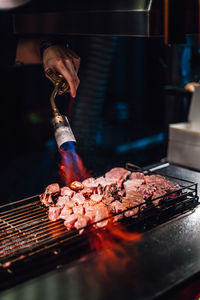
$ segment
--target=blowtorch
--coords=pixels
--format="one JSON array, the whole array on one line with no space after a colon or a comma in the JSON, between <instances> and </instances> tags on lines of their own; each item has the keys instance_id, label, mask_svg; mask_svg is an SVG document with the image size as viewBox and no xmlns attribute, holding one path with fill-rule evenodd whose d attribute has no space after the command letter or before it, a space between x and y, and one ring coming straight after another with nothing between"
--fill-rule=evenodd
<instances>
[{"instance_id":1,"label":"blowtorch","mask_svg":"<svg viewBox=\"0 0 200 300\"><path fill-rule=\"evenodd\" d=\"M50 99L52 110L54 116L51 122L53 126L55 138L57 144L60 149L64 148L67 146L65 145L76 143L76 139L75 138L68 120L67 116L63 115L61 115L55 103L55 99L57 94L60 92L66 93L70 91L69 86L62 75L58 75L54 73L51 69L46 69L46 74L53 80L54 84L54 88L52 93Z\"/></svg>"},{"instance_id":2,"label":"blowtorch","mask_svg":"<svg viewBox=\"0 0 200 300\"><path fill-rule=\"evenodd\" d=\"M76 151L75 145L76 141L68 120L65 115L61 115L55 103L55 99L56 95L60 92L64 92L65 93L69 92L69 88L68 84L65 80L62 75L56 75L52 70L48 69L46 73L52 80L54 83L54 88L50 98L52 110L54 115L52 122L54 133L58 148L59 148L62 159L61 167L60 168L61 172L61 176L66 185L68 185L73 181L77 180L81 181L90 176L84 167L82 161Z\"/></svg>"}]
</instances>

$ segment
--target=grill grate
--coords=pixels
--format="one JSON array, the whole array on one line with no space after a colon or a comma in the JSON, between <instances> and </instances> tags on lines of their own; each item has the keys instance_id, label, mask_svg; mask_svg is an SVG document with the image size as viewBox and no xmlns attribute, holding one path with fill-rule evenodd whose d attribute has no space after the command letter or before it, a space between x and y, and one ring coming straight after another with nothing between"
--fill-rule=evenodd
<instances>
[{"instance_id":1,"label":"grill grate","mask_svg":"<svg viewBox=\"0 0 200 300\"><path fill-rule=\"evenodd\" d=\"M68 231L63 224L63 220L59 220L55 222L51 222L48 218L48 209L42 206L38 195L9 204L1 206L0 209L0 266L3 268L7 268L16 261L21 261L25 258L44 252L67 241L73 241L76 236L79 236L79 232L75 229ZM142 222L144 224L149 219L151 223L157 221L161 218L168 220L172 215L176 215L195 208L198 203L197 188L197 184L190 181L164 175L170 179L180 184L181 188L176 195L170 198L170 193L160 198L164 198L163 204L153 205L151 204L159 199L157 198L147 203L137 204L139 205L133 207L138 211L130 218L123 218L121 222L128 220L134 223ZM109 218L114 218L118 215L122 215L127 211L133 209L132 207ZM127 168L133 171L135 166L127 163ZM146 170L142 171L146 173L150 171Z\"/></svg>"},{"instance_id":2,"label":"grill grate","mask_svg":"<svg viewBox=\"0 0 200 300\"><path fill-rule=\"evenodd\" d=\"M44 245L47 247L48 243L58 239L62 236L69 235L64 225L62 220L55 222L51 222L48 218L47 209L42 206L39 199L39 196L35 196L23 200L23 201L13 203L9 205L1 207L0 218L0 256L1 264L4 265L5 259L10 261L10 263L19 259L22 259L22 255L40 247Z\"/></svg>"}]
</instances>

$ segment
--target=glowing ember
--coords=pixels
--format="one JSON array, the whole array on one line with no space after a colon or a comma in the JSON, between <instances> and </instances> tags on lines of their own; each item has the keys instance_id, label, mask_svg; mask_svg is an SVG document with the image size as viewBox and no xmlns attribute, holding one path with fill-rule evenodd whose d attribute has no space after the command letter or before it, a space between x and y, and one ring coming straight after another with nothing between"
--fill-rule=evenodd
<instances>
[{"instance_id":1,"label":"glowing ember","mask_svg":"<svg viewBox=\"0 0 200 300\"><path fill-rule=\"evenodd\" d=\"M67 185L76 180L81 181L82 181L88 177L90 177L90 176L89 172L87 172L80 157L79 156L76 152L75 146L73 142L69 142L62 145L60 151L62 159L60 166L60 175L63 182Z\"/></svg>"}]
</instances>

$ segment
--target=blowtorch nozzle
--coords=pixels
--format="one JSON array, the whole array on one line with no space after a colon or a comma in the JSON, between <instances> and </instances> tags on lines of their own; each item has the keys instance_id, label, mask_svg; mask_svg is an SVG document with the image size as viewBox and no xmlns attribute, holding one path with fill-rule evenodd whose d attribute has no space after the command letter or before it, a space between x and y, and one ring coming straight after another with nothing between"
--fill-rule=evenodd
<instances>
[{"instance_id":1,"label":"blowtorch nozzle","mask_svg":"<svg viewBox=\"0 0 200 300\"><path fill-rule=\"evenodd\" d=\"M73 142L76 143L76 140L74 136L68 120L67 117L59 114L52 119L52 124L54 129L54 133L57 144L59 148L65 143L69 142Z\"/></svg>"}]
</instances>

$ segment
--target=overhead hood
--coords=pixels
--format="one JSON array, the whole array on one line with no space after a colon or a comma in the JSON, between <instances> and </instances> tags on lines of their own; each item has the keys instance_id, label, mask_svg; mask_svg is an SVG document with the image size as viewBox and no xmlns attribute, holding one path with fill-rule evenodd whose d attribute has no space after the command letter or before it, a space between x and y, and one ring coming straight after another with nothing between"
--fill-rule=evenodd
<instances>
[{"instance_id":1,"label":"overhead hood","mask_svg":"<svg viewBox=\"0 0 200 300\"><path fill-rule=\"evenodd\" d=\"M105 1L79 0L68 1L64 0L59 0L55 1L49 0L34 0L31 5L24 8L16 13L14 17L14 23L15 33L20 34L34 34L87 35L98 35L131 36L143 37L160 36L166 36L166 40L175 35L175 39L187 34L198 33L198 0L141 0L109 0Z\"/></svg>"}]
</instances>

